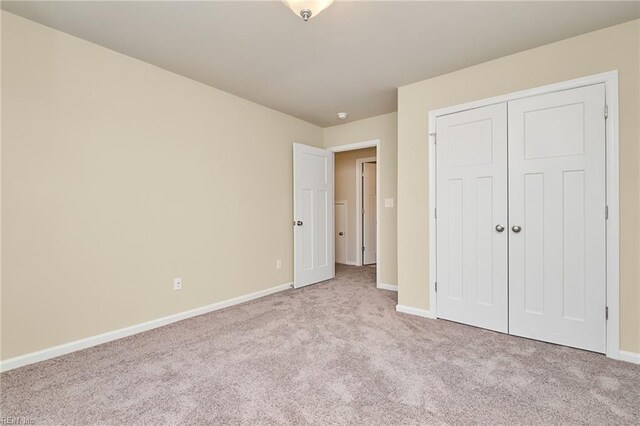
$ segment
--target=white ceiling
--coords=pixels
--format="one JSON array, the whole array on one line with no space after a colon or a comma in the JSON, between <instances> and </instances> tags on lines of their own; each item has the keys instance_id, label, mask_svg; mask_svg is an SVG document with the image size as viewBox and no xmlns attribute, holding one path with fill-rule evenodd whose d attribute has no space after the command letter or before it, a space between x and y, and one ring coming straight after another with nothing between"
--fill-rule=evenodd
<instances>
[{"instance_id":1,"label":"white ceiling","mask_svg":"<svg viewBox=\"0 0 640 426\"><path fill-rule=\"evenodd\" d=\"M422 2L338 1L306 24L279 1L188 2L184 1L38 2L34 1L2 2L3 9L193 79L321 126L339 124L335 114L340 111L349 111L349 121L395 111L397 107L396 91L397 87L520 51L634 19L640 17L640 2L523 2Z\"/></svg>"}]
</instances>

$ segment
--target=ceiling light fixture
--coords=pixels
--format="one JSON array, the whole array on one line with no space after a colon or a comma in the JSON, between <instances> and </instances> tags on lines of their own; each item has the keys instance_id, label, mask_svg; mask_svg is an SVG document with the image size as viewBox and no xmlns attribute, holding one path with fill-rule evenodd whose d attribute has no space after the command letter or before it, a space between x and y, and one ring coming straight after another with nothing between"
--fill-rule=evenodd
<instances>
[{"instance_id":1,"label":"ceiling light fixture","mask_svg":"<svg viewBox=\"0 0 640 426\"><path fill-rule=\"evenodd\" d=\"M348 114L349 113L344 112L341 112L337 113L337 115L338 119L343 120L347 118Z\"/></svg>"},{"instance_id":2,"label":"ceiling light fixture","mask_svg":"<svg viewBox=\"0 0 640 426\"><path fill-rule=\"evenodd\" d=\"M335 0L283 0L284 3L297 15L303 18L304 21L308 21L312 17L316 16L322 11L328 7Z\"/></svg>"}]
</instances>

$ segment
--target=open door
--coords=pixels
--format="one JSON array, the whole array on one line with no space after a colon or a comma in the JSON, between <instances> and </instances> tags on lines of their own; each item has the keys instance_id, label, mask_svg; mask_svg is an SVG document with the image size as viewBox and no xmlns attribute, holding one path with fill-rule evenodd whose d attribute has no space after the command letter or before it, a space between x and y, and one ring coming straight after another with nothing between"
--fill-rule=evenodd
<instances>
[{"instance_id":1,"label":"open door","mask_svg":"<svg viewBox=\"0 0 640 426\"><path fill-rule=\"evenodd\" d=\"M297 288L333 278L335 274L334 251L334 153L327 150L299 144L293 144L294 160L293 164L294 174L294 287Z\"/></svg>"},{"instance_id":2,"label":"open door","mask_svg":"<svg viewBox=\"0 0 640 426\"><path fill-rule=\"evenodd\" d=\"M363 256L363 265L370 265L376 263L377 253L376 241L377 223L377 218L376 163L363 163L362 196L363 236L362 246Z\"/></svg>"}]
</instances>

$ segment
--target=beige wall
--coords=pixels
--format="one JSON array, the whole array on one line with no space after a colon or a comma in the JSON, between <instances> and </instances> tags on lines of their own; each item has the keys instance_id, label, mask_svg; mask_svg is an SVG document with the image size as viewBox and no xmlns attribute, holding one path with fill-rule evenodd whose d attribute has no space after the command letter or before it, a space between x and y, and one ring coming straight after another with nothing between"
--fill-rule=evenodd
<instances>
[{"instance_id":1,"label":"beige wall","mask_svg":"<svg viewBox=\"0 0 640 426\"><path fill-rule=\"evenodd\" d=\"M376 157L376 148L367 148L358 150L335 153L335 201L347 201L347 230L345 236L347 243L347 262L355 263L357 259L357 252L356 229L357 220L356 197L357 174L356 161L359 159Z\"/></svg>"},{"instance_id":2,"label":"beige wall","mask_svg":"<svg viewBox=\"0 0 640 426\"><path fill-rule=\"evenodd\" d=\"M379 116L324 129L324 144L326 148L378 139L380 140L379 151L380 191L378 203L378 208L380 212L379 236L380 244L378 248L380 260L377 270L380 282L385 284L396 285L397 281L397 254L396 247L397 237L396 233L397 225L396 215L397 197L397 112ZM384 200L388 198L394 198L394 208L384 208Z\"/></svg>"},{"instance_id":3,"label":"beige wall","mask_svg":"<svg viewBox=\"0 0 640 426\"><path fill-rule=\"evenodd\" d=\"M292 174L292 141L322 147L323 129L112 51L12 15L2 11L2 307L2 360L12 357L283 284L293 281ZM173 292L172 278L182 276L184 290ZM283 270L275 270L276 259L282 259Z\"/></svg>"},{"instance_id":4,"label":"beige wall","mask_svg":"<svg viewBox=\"0 0 640 426\"><path fill-rule=\"evenodd\" d=\"M620 264L621 349L640 353L640 212L639 208L640 192L640 104L640 20L631 22L573 38L399 88L398 129L398 268L399 304L428 310L428 175L427 114L431 110L616 69L619 71L620 119L620 163L621 219Z\"/></svg>"}]
</instances>

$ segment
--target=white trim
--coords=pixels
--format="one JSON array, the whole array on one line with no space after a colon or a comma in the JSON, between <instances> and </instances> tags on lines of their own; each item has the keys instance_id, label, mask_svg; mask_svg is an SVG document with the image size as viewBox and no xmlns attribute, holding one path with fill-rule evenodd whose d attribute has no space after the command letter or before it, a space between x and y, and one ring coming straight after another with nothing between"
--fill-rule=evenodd
<instances>
[{"instance_id":1,"label":"white trim","mask_svg":"<svg viewBox=\"0 0 640 426\"><path fill-rule=\"evenodd\" d=\"M626 351L619 350L619 360L628 362L636 364L640 364L640 353L637 353Z\"/></svg>"},{"instance_id":2,"label":"white trim","mask_svg":"<svg viewBox=\"0 0 640 426\"><path fill-rule=\"evenodd\" d=\"M336 146L332 147L329 147L326 149L335 153L340 152L349 151L367 148L374 147L378 148L380 140L378 138L373 140L367 141L349 144Z\"/></svg>"},{"instance_id":3,"label":"white trim","mask_svg":"<svg viewBox=\"0 0 640 426\"><path fill-rule=\"evenodd\" d=\"M292 288L293 283L287 283L274 287L190 310L175 314L127 327L45 349L8 359L0 362L0 372L8 371L20 367L60 356L133 335L193 317L219 310L263 297Z\"/></svg>"},{"instance_id":4,"label":"white trim","mask_svg":"<svg viewBox=\"0 0 640 426\"><path fill-rule=\"evenodd\" d=\"M620 359L621 355L619 347L619 183L619 149L618 70L525 90L513 93L430 111L428 115L429 147L429 302L430 310L437 317L437 308L435 287L436 275L436 225L434 212L436 207L436 187L435 134L437 130L435 126L437 117L471 109L538 95L577 88L600 83L605 83L605 101L608 108L608 117L606 123L606 156L607 204L609 208L609 218L607 222L607 305L609 309L609 318L607 322L606 355L611 358Z\"/></svg>"},{"instance_id":5,"label":"white trim","mask_svg":"<svg viewBox=\"0 0 640 426\"><path fill-rule=\"evenodd\" d=\"M357 266L359 265L355 262L351 261L348 261L347 260L346 265L353 266Z\"/></svg>"},{"instance_id":6,"label":"white trim","mask_svg":"<svg viewBox=\"0 0 640 426\"><path fill-rule=\"evenodd\" d=\"M426 318L432 319L436 319L436 317L431 311L398 304L396 307L396 311L402 313L413 315Z\"/></svg>"},{"instance_id":7,"label":"white trim","mask_svg":"<svg viewBox=\"0 0 640 426\"><path fill-rule=\"evenodd\" d=\"M356 181L356 206L355 210L356 216L356 264L359 266L364 266L364 260L362 254L363 238L362 227L363 229L362 216L362 200L363 196L362 191L362 174L363 164L366 163L376 162L376 204L378 204L378 172L377 157L367 157L356 159L356 171L355 175ZM376 243L377 245L377 237L378 229L376 229ZM377 261L377 252L378 248L376 245L376 259ZM377 208L376 211L376 220L378 219L377 214Z\"/></svg>"},{"instance_id":8,"label":"white trim","mask_svg":"<svg viewBox=\"0 0 640 426\"><path fill-rule=\"evenodd\" d=\"M380 170L380 139L375 139L373 140L336 146L326 148L326 149L335 153L374 147L376 148L376 182L377 210L376 220L377 224L376 233L376 263L377 267L376 274L376 285L380 284L381 270L382 265L380 263L380 227L381 223L380 218L381 212L381 208L380 208L382 200L380 186L381 179ZM360 266L358 264L354 266Z\"/></svg>"},{"instance_id":9,"label":"white trim","mask_svg":"<svg viewBox=\"0 0 640 426\"><path fill-rule=\"evenodd\" d=\"M396 285L382 283L378 283L377 286L378 289L392 291L398 292L398 286Z\"/></svg>"},{"instance_id":10,"label":"white trim","mask_svg":"<svg viewBox=\"0 0 640 426\"><path fill-rule=\"evenodd\" d=\"M608 110L608 117L606 123L606 161L607 201L609 217L606 223L607 241L607 305L609 309L609 317L607 324L606 353L609 358L620 359L619 330L620 319L619 298L619 229L620 213L619 204L619 120L618 85L618 71L613 71L601 75L605 84L605 100Z\"/></svg>"},{"instance_id":11,"label":"white trim","mask_svg":"<svg viewBox=\"0 0 640 426\"><path fill-rule=\"evenodd\" d=\"M436 136L436 131L435 124L437 116L433 112L429 112L428 124L429 138L428 137L429 175L429 192L428 196L429 200L428 227L429 243L429 257L428 261L429 269L429 310L437 317L437 299L436 288L437 254L436 237L437 233L436 214Z\"/></svg>"}]
</instances>

